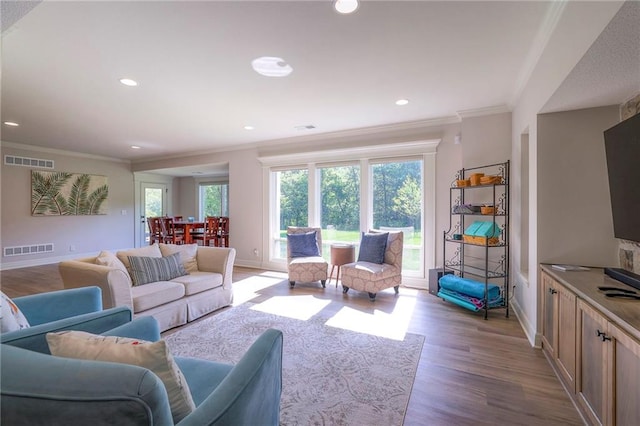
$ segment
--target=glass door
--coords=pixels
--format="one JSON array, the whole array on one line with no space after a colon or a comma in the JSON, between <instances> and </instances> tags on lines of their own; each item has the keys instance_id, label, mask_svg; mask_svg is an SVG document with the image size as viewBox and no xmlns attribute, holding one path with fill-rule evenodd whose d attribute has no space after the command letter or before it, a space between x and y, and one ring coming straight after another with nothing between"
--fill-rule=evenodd
<instances>
[{"instance_id":1,"label":"glass door","mask_svg":"<svg viewBox=\"0 0 640 426\"><path fill-rule=\"evenodd\" d=\"M149 235L149 230L146 219L149 217L153 217L164 216L166 213L166 199L167 187L165 184L151 183L142 183L142 192L141 239L143 245L148 245L150 240Z\"/></svg>"}]
</instances>

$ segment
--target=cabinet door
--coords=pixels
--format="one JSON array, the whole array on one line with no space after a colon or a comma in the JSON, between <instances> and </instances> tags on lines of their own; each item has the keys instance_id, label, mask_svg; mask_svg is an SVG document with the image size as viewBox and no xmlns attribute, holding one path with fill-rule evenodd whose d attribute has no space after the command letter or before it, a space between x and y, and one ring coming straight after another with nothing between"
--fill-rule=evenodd
<instances>
[{"instance_id":1,"label":"cabinet door","mask_svg":"<svg viewBox=\"0 0 640 426\"><path fill-rule=\"evenodd\" d=\"M640 425L640 343L611 323L609 329L613 344L612 360L610 369L612 380L608 380L611 387L609 399L612 403L611 411L612 424L623 426L628 425Z\"/></svg>"},{"instance_id":2,"label":"cabinet door","mask_svg":"<svg viewBox=\"0 0 640 426\"><path fill-rule=\"evenodd\" d=\"M541 277L543 294L542 299L543 324L542 329L542 338L543 348L551 358L554 361L557 355L555 354L557 329L558 325L557 318L557 291L555 287L555 282L550 276L543 272L542 271Z\"/></svg>"},{"instance_id":3,"label":"cabinet door","mask_svg":"<svg viewBox=\"0 0 640 426\"><path fill-rule=\"evenodd\" d=\"M576 386L578 400L584 411L589 417L592 423L600 425L609 424L607 417L607 388L605 384L607 379L607 354L608 342L603 340L603 334L607 334L607 321L603 316L581 300L578 300L578 306L579 332L578 336L579 342L579 351Z\"/></svg>"},{"instance_id":4,"label":"cabinet door","mask_svg":"<svg viewBox=\"0 0 640 426\"><path fill-rule=\"evenodd\" d=\"M556 297L558 326L557 331L557 340L555 344L555 348L556 362L563 379L565 383L572 392L575 392L576 351L576 295L563 286L559 285L555 287L557 291Z\"/></svg>"}]
</instances>

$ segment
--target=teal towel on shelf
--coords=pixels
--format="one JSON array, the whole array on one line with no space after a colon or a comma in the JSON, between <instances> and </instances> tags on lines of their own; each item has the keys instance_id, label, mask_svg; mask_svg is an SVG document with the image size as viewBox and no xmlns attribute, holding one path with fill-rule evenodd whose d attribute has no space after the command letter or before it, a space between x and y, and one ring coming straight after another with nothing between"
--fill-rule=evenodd
<instances>
[{"instance_id":1,"label":"teal towel on shelf","mask_svg":"<svg viewBox=\"0 0 640 426\"><path fill-rule=\"evenodd\" d=\"M484 308L484 299L480 299L453 291L442 289L437 293L437 296L470 310L476 312ZM501 306L503 305L503 299L500 295L497 299L489 300L489 308Z\"/></svg>"},{"instance_id":2,"label":"teal towel on shelf","mask_svg":"<svg viewBox=\"0 0 640 426\"><path fill-rule=\"evenodd\" d=\"M439 279L439 283L442 288L471 296L477 298L485 299L485 284L477 281L460 277L453 274L448 274L443 276ZM500 286L494 284L490 284L487 286L488 290L488 299L490 300L497 299L500 295Z\"/></svg>"}]
</instances>

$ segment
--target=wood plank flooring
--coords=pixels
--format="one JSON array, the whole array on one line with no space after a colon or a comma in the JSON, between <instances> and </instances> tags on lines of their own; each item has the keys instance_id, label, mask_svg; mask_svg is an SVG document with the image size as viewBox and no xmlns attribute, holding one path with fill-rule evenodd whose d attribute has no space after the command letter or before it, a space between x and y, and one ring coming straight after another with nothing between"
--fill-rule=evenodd
<instances>
[{"instance_id":1,"label":"wood plank flooring","mask_svg":"<svg viewBox=\"0 0 640 426\"><path fill-rule=\"evenodd\" d=\"M580 425L584 423L540 350L531 348L516 318L505 318L503 310L490 311L489 320L430 295L427 291L401 288L399 296L395 296L392 289L379 293L375 302L371 304L366 293L351 291L345 296L333 281L323 290L319 284L297 284L293 290L289 289L285 274L246 268L234 268L234 305L248 302L269 304L285 309L319 307L322 317L331 317L347 326L366 326L392 333L408 332L426 336L405 419L404 425L454 426L479 425ZM3 292L12 297L63 289L56 264L0 272L0 283ZM389 359L389 368L394 368L394 361Z\"/></svg>"}]
</instances>

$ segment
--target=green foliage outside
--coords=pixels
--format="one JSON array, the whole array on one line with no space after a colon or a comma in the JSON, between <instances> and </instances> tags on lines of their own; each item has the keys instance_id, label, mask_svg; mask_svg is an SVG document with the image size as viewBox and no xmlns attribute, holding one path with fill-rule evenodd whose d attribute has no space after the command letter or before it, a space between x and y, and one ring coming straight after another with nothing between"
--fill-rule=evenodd
<instances>
[{"instance_id":1,"label":"green foliage outside","mask_svg":"<svg viewBox=\"0 0 640 426\"><path fill-rule=\"evenodd\" d=\"M285 230L289 226L307 226L308 222L308 170L289 170L287 171L278 172L280 185L280 228Z\"/></svg>"},{"instance_id":2,"label":"green foliage outside","mask_svg":"<svg viewBox=\"0 0 640 426\"><path fill-rule=\"evenodd\" d=\"M162 210L162 189L158 188L145 188L145 215L147 218L152 217L158 217L163 215Z\"/></svg>"},{"instance_id":3,"label":"green foliage outside","mask_svg":"<svg viewBox=\"0 0 640 426\"><path fill-rule=\"evenodd\" d=\"M203 202L203 217L210 216L228 216L228 184L212 184L210 185L205 185L201 186L201 195Z\"/></svg>"}]
</instances>

